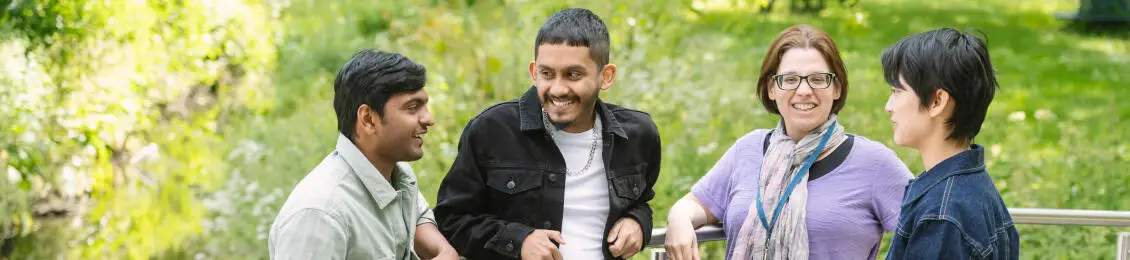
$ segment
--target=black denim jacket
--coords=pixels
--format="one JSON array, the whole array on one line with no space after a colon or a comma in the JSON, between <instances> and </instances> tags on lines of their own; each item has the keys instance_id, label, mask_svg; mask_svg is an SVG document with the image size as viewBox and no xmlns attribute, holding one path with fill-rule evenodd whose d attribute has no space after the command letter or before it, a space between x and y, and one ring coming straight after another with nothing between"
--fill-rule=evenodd
<instances>
[{"instance_id":1,"label":"black denim jacket","mask_svg":"<svg viewBox=\"0 0 1130 260\"><path fill-rule=\"evenodd\" d=\"M523 240L535 229L561 230L566 171L564 158L545 130L542 118L541 105L535 88L531 87L521 98L495 105L485 110L469 122L462 133L457 157L438 190L438 201L434 209L439 229L461 255L469 259L519 259ZM661 152L660 138L656 126L648 114L598 101L596 113L601 115L603 146L602 153L609 185L609 213L604 232L605 239L611 228L619 219L627 217L639 221L643 231L643 245L647 244L651 234L652 224L652 211L647 202L654 197L653 186L659 175ZM606 259L613 259L605 242L604 253Z\"/></svg>"}]
</instances>

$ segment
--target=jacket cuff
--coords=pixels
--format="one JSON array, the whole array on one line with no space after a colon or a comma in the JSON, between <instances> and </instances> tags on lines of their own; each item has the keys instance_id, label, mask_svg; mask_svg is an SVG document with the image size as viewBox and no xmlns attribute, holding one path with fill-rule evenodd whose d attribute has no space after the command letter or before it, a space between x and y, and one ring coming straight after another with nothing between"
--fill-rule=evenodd
<instances>
[{"instance_id":1,"label":"jacket cuff","mask_svg":"<svg viewBox=\"0 0 1130 260\"><path fill-rule=\"evenodd\" d=\"M646 247L650 241L653 229L652 222L652 211L648 205L644 204L631 209L627 212L627 216L632 218L636 220L640 225L642 233L642 240L641 249Z\"/></svg>"}]
</instances>

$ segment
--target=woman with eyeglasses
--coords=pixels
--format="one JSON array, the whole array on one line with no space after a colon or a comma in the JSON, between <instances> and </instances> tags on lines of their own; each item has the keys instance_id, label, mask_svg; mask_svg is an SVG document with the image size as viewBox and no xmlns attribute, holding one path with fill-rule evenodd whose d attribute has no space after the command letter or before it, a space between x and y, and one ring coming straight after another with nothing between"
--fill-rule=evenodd
<instances>
[{"instance_id":1,"label":"woman with eyeglasses","mask_svg":"<svg viewBox=\"0 0 1130 260\"><path fill-rule=\"evenodd\" d=\"M836 45L826 32L806 25L795 25L781 32L773 42L763 62L757 85L757 92L766 110L782 117L774 128L754 130L737 140L714 166L670 209L665 246L669 259L700 259L695 230L702 225L722 223L727 240L726 259L876 259L883 233L893 231L896 227L904 190L912 175L894 152L881 143L846 132L844 124L837 120L837 113L845 106L848 90L848 76Z\"/></svg>"}]
</instances>

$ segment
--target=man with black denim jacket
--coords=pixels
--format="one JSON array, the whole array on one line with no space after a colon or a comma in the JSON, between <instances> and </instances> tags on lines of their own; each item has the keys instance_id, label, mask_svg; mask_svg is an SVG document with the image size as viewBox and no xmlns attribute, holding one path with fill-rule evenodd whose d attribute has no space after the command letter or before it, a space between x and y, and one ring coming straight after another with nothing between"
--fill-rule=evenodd
<instances>
[{"instance_id":1,"label":"man with black denim jacket","mask_svg":"<svg viewBox=\"0 0 1130 260\"><path fill-rule=\"evenodd\" d=\"M652 188L659 174L661 144L656 126L648 114L602 102L598 92L610 88L615 78L616 66L609 63L609 38L607 29L598 16L585 9L566 9L553 14L539 30L535 44L535 60L529 64L529 74L534 84L520 98L490 107L469 122L462 134L456 159L440 187L435 212L440 229L460 254L468 259L617 259L632 257L649 241L652 227L652 211L648 203L654 196Z\"/></svg>"},{"instance_id":2,"label":"man with black denim jacket","mask_svg":"<svg viewBox=\"0 0 1130 260\"><path fill-rule=\"evenodd\" d=\"M900 213L899 224L888 253L888 259L1017 259L1019 252L1019 236L1006 206L986 169L983 147L972 142L982 125L998 84L995 78L985 42L970 34L948 28L943 28L906 37L885 51L881 58L886 80L890 83L892 93L884 109L891 115L895 144L919 150L926 170L908 185Z\"/></svg>"}]
</instances>

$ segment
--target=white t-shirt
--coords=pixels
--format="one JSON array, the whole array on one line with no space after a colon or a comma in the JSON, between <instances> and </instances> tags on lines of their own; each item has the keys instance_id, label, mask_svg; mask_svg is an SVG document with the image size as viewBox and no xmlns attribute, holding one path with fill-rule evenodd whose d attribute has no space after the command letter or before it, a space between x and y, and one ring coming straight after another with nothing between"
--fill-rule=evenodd
<instances>
[{"instance_id":1,"label":"white t-shirt","mask_svg":"<svg viewBox=\"0 0 1130 260\"><path fill-rule=\"evenodd\" d=\"M593 145L593 129L582 133L570 133L560 130L553 131L553 137L565 160L568 171L576 175L566 177L562 226L561 230L562 238L567 243L560 246L560 250L564 259L603 259L604 232L609 210L609 188L602 155L602 140L597 136L596 150L589 168L585 171L580 173L573 172L583 169L588 161Z\"/></svg>"}]
</instances>

